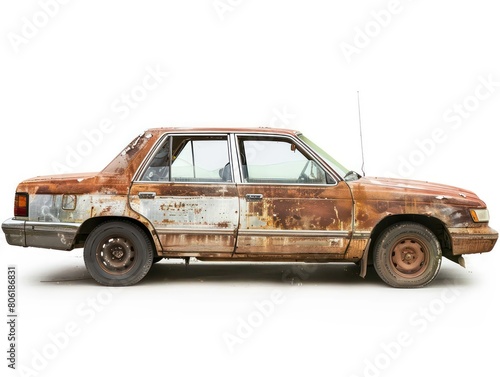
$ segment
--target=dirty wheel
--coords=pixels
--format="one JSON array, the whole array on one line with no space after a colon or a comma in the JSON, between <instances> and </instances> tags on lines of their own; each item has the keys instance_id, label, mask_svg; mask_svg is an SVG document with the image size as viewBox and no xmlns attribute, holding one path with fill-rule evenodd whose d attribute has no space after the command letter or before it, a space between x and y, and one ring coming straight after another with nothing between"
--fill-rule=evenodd
<instances>
[{"instance_id":1,"label":"dirty wheel","mask_svg":"<svg viewBox=\"0 0 500 377\"><path fill-rule=\"evenodd\" d=\"M150 269L153 262L153 246L149 238L141 228L134 224L122 221L111 221L100 224L92 231L85 242L84 251L84 259L86 267L92 277L101 284L112 286L124 286L136 284L147 274Z\"/></svg>"},{"instance_id":2,"label":"dirty wheel","mask_svg":"<svg viewBox=\"0 0 500 377\"><path fill-rule=\"evenodd\" d=\"M427 228L421 224L410 222L403 222L392 225L381 234L376 243L374 249L374 263L376 271L382 280L393 287L422 287L428 284L434 279L438 272L440 267L442 254L439 242L433 233Z\"/></svg>"}]
</instances>

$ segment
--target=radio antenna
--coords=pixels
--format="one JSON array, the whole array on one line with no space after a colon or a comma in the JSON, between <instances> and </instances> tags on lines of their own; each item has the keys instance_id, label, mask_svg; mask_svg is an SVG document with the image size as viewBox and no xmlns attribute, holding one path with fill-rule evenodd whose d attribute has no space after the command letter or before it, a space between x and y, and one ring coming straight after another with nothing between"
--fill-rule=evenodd
<instances>
[{"instance_id":1,"label":"radio antenna","mask_svg":"<svg viewBox=\"0 0 500 377\"><path fill-rule=\"evenodd\" d=\"M361 117L360 104L360 100L359 91L357 91L358 109L359 129L360 135L361 153L362 161L361 170L364 178L365 175L364 166L364 150L363 141L362 128Z\"/></svg>"}]
</instances>

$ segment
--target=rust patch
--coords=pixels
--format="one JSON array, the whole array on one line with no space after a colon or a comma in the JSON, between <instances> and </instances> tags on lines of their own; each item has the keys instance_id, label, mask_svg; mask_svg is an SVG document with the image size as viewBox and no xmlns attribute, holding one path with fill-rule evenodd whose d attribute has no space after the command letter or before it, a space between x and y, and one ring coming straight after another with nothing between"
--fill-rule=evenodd
<instances>
[{"instance_id":1,"label":"rust patch","mask_svg":"<svg viewBox=\"0 0 500 377\"><path fill-rule=\"evenodd\" d=\"M453 187L417 181L365 178L346 183L342 181L335 185L316 186L303 184L275 185L243 184L184 184L168 182L140 182L131 184L134 174L160 137L166 133L242 131L238 129L214 129L154 129L146 131L153 136L137 138L100 173L72 174L32 178L21 183L16 190L30 194L30 220L50 222L82 222L94 216L124 216L139 219L151 229L150 221L161 239L166 253L206 253L225 257L250 258L253 254L257 260L273 260L286 257L304 261L308 255L322 256L325 260L342 259L356 261L362 257L371 230L385 218L394 215L421 215L439 219L448 229L454 255L491 251L499 235L486 224L472 222L469 208L486 208L485 204L473 192ZM244 132L297 136L297 132L289 130L248 129ZM62 194L70 194L76 198L76 207L69 212L63 203ZM153 198L140 200L140 192L154 192ZM262 200L245 201L247 195L262 195Z\"/></svg>"}]
</instances>

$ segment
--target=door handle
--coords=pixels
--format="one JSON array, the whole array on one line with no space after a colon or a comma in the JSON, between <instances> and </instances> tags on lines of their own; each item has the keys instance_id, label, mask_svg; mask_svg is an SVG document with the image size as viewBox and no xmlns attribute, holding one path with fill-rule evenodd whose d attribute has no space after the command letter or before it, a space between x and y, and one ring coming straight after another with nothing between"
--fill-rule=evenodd
<instances>
[{"instance_id":1,"label":"door handle","mask_svg":"<svg viewBox=\"0 0 500 377\"><path fill-rule=\"evenodd\" d=\"M139 198L142 199L154 199L156 195L156 192L139 192L138 195Z\"/></svg>"},{"instance_id":2,"label":"door handle","mask_svg":"<svg viewBox=\"0 0 500 377\"><path fill-rule=\"evenodd\" d=\"M261 194L246 194L245 196L247 201L259 201L263 199L263 195Z\"/></svg>"}]
</instances>

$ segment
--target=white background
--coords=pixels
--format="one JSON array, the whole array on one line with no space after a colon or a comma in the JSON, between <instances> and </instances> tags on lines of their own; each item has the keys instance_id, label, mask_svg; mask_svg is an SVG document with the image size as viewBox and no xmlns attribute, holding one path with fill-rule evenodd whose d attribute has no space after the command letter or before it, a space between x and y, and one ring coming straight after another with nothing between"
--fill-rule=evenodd
<instances>
[{"instance_id":1,"label":"white background","mask_svg":"<svg viewBox=\"0 0 500 377\"><path fill-rule=\"evenodd\" d=\"M144 1L68 1L66 5L45 0L2 3L0 7L0 122L2 129L0 206L3 219L12 216L13 197L17 183L31 176L53 174L63 165L73 172L99 171L135 136L147 128L163 126L276 126L300 129L345 165L359 171L361 165L356 91L360 91L367 176L391 175L445 183L473 190L489 205L493 228L500 229L500 205L494 177L497 173L500 84L499 10L493 1L266 1L262 0ZM388 289L371 270L367 279L359 279L355 265L329 265L316 268L281 265L228 265L195 263L187 268L167 261L157 265L139 286L112 290L96 285L86 273L80 250L68 252L10 247L1 239L3 309L6 313L6 266L17 265L19 278L18 367L24 364L28 375L50 376L102 374L207 375L230 376L277 375L359 376L488 375L497 368L497 353L491 342L499 338L498 252L468 257L466 270L446 260L434 284L419 290ZM85 151L86 157L69 157L86 143L86 135L108 118L113 125ZM243 321L262 319L231 350L226 341L228 334L237 335ZM154 89L143 92L139 87L150 69L168 73ZM144 95L127 114L112 106L134 91ZM0 336L2 354L6 356L7 336ZM268 305L266 315L259 314L256 304ZM481 83L490 80L489 92ZM3 356L0 369L8 369ZM268 302L279 297L271 309ZM459 116L456 105L465 108Z\"/></svg>"}]
</instances>

